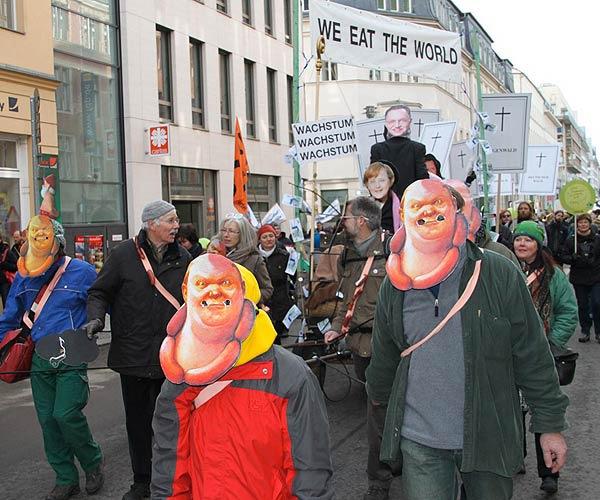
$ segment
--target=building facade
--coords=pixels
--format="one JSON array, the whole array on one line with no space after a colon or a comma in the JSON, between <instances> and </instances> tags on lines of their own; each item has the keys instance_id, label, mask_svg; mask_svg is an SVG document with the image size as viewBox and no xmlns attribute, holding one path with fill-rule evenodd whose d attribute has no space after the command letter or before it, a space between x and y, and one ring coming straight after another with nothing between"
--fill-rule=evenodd
<instances>
[{"instance_id":1,"label":"building facade","mask_svg":"<svg viewBox=\"0 0 600 500\"><path fill-rule=\"evenodd\" d=\"M58 84L54 76L52 41L52 29L49 21L51 14L50 0L0 0L0 45L3 49L0 61L0 231L5 238L11 236L14 231L25 227L39 199L38 153L44 155L54 155L58 154L55 90Z\"/></svg>"},{"instance_id":2,"label":"building facade","mask_svg":"<svg viewBox=\"0 0 600 500\"><path fill-rule=\"evenodd\" d=\"M121 29L123 72L123 93L128 225L130 234L139 229L141 209L149 201L162 198L174 204L182 221L195 223L201 236L215 235L219 219L233 210L234 129L238 118L250 166L248 197L251 208L259 218L286 193L293 193L293 168L282 161L291 144L292 47L291 1L180 0L173 2L121 0ZM169 155L150 157L149 127L169 124Z\"/></svg>"}]
</instances>

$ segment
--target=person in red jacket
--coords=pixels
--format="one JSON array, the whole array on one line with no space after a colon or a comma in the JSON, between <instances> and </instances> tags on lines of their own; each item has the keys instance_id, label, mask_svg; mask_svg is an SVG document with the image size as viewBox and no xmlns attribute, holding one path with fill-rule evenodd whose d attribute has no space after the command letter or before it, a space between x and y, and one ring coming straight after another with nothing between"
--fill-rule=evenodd
<instances>
[{"instance_id":1,"label":"person in red jacket","mask_svg":"<svg viewBox=\"0 0 600 500\"><path fill-rule=\"evenodd\" d=\"M323 397L315 377L302 359L273 343L276 333L268 315L255 307L261 298L258 284L250 271L218 254L204 254L191 263L182 288L186 303L171 320L161 350L160 359L166 379L157 401L153 421L154 441L151 493L153 499L191 499L198 500L222 498L274 500L301 499L333 499L332 469L327 416Z\"/></svg>"}]
</instances>

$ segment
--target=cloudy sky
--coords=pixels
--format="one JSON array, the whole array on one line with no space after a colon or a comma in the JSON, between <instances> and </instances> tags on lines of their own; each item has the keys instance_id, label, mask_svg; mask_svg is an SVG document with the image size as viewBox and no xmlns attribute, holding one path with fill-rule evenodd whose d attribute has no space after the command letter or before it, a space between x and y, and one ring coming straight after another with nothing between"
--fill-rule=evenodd
<instances>
[{"instance_id":1,"label":"cloudy sky","mask_svg":"<svg viewBox=\"0 0 600 500\"><path fill-rule=\"evenodd\" d=\"M559 86L577 118L578 124L584 127L600 155L600 35L600 3L578 0L563 3L556 0L505 0L501 2L486 0L452 0L462 11L472 13L494 41L493 47L500 57L509 59L515 67L524 72L535 84L553 83Z\"/></svg>"}]
</instances>

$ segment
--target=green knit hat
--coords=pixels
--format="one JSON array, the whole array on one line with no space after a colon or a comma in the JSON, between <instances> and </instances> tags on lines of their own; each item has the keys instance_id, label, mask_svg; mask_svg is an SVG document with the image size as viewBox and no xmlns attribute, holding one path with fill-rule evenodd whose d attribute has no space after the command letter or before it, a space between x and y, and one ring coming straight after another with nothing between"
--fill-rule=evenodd
<instances>
[{"instance_id":1,"label":"green knit hat","mask_svg":"<svg viewBox=\"0 0 600 500\"><path fill-rule=\"evenodd\" d=\"M540 247L543 245L544 238L544 234L543 230L536 222L532 221L523 221L517 225L514 231L514 238L521 236L527 236L537 241Z\"/></svg>"}]
</instances>

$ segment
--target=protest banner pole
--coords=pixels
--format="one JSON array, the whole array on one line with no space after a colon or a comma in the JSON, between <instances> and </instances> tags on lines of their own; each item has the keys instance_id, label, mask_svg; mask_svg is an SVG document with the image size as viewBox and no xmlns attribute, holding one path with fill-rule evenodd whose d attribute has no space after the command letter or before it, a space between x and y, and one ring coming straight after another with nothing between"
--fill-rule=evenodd
<instances>
[{"instance_id":1,"label":"protest banner pole","mask_svg":"<svg viewBox=\"0 0 600 500\"><path fill-rule=\"evenodd\" d=\"M471 39L474 50L478 104L477 117L480 125L479 130L479 137L480 141L478 145L478 155L482 161L483 182L484 204L484 214L487 218L487 229L490 230L489 209L489 176L487 162L487 156L481 145L481 141L485 140L485 127L482 119L479 113L483 108L482 91L480 64L480 50L479 39L477 35L472 34Z\"/></svg>"},{"instance_id":2,"label":"protest banner pole","mask_svg":"<svg viewBox=\"0 0 600 500\"><path fill-rule=\"evenodd\" d=\"M499 228L499 224L498 220L500 211L501 209L500 204L501 206L501 175L499 172L498 177L497 187L496 204L496 211L495 209L496 217L496 227Z\"/></svg>"},{"instance_id":3,"label":"protest banner pole","mask_svg":"<svg viewBox=\"0 0 600 500\"><path fill-rule=\"evenodd\" d=\"M323 63L321 57L325 49L325 38L321 35L316 42L316 60L315 64L316 72L315 99L315 121L319 119L319 107L320 101L319 97L320 91L320 80ZM310 279L312 280L314 273L314 246L316 226L317 202L317 196L313 193L312 212L310 219L311 220L310 237ZM317 163L315 160L312 167L313 190L318 193L317 180Z\"/></svg>"},{"instance_id":4,"label":"protest banner pole","mask_svg":"<svg viewBox=\"0 0 600 500\"><path fill-rule=\"evenodd\" d=\"M299 97L299 69L300 47L300 24L299 19L300 15L299 2L296 0L293 3L293 38L292 42L293 52L293 79L292 102L292 123L297 123L299 120L299 110L300 106ZM295 187L294 190L294 196L303 196L300 187L301 182L300 171L300 166L297 160L293 159L294 183ZM299 218L299 208L295 208L295 217Z\"/></svg>"}]
</instances>

